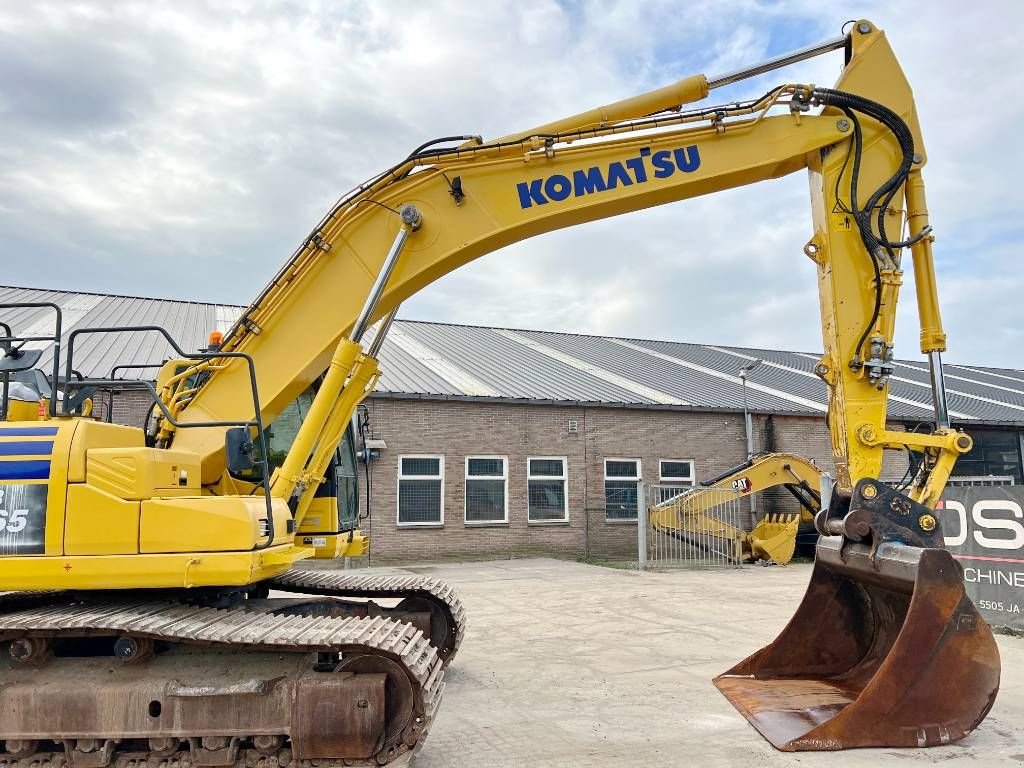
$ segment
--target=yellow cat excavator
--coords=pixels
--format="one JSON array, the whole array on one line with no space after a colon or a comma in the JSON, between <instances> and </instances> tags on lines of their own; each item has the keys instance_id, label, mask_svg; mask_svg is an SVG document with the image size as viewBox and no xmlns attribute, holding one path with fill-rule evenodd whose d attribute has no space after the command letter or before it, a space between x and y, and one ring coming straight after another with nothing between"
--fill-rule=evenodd
<instances>
[{"instance_id":1,"label":"yellow cat excavator","mask_svg":"<svg viewBox=\"0 0 1024 768\"><path fill-rule=\"evenodd\" d=\"M292 568L321 549L341 554L356 535L310 513L355 412L378 378L377 354L402 300L482 254L543 232L809 170L814 232L803 251L817 266L824 348L816 373L827 383L836 482L815 522L822 535L809 591L782 636L715 680L722 692L777 748L822 750L871 745L924 746L960 739L984 719L999 686L999 657L990 631L964 593L961 572L943 544L934 508L957 456L969 450L972 440L949 426L940 359L946 344L939 313L922 170L926 160L911 90L883 33L862 19L840 37L731 74L693 76L658 90L490 141L467 135L428 142L340 199L219 342L203 353L177 352L149 386L158 413L144 429L101 422L78 413L101 380L74 378L75 351L106 328L7 333L0 373L31 368L34 342L56 344L54 381L64 393L49 400L46 420L0 423L0 591L0 639L10 650L0 666L0 764L23 767L346 765L402 764L425 740L443 688L444 658L409 616L359 615L350 598L383 595L416 601L408 613L454 610L449 590L424 584L352 583L347 576ZM907 253L913 260L923 349L930 362L937 422L931 434L892 432L885 421L896 305ZM752 100L686 109L714 89L831 50L846 57L835 88L785 83ZM883 448L922 452L920 470L905 494L878 482ZM271 447L266 428L315 387L293 414L293 431Z\"/></svg>"},{"instance_id":2,"label":"yellow cat excavator","mask_svg":"<svg viewBox=\"0 0 1024 768\"><path fill-rule=\"evenodd\" d=\"M727 561L788 564L794 555L801 524L811 525L821 506L819 490L823 474L811 461L790 453L762 453L693 488L683 489L662 498L648 509L647 520L654 534L674 539L698 550L712 550ZM800 505L798 513L768 513L747 532L720 512L723 507L730 507L736 501L775 488L782 488L789 492Z\"/></svg>"}]
</instances>

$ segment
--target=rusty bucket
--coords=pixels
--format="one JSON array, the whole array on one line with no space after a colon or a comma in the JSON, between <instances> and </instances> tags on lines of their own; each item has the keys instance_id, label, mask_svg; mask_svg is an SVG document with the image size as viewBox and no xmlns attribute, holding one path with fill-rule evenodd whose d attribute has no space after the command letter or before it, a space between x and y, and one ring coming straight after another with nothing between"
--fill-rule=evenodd
<instances>
[{"instance_id":1,"label":"rusty bucket","mask_svg":"<svg viewBox=\"0 0 1024 768\"><path fill-rule=\"evenodd\" d=\"M961 567L947 551L884 541L872 557L870 547L831 536L819 539L811 582L795 615L777 639L715 679L716 686L768 741L782 751L834 750L858 747L921 747L954 742L971 732L989 712L999 687L1000 661L993 635L964 591Z\"/></svg>"}]
</instances>

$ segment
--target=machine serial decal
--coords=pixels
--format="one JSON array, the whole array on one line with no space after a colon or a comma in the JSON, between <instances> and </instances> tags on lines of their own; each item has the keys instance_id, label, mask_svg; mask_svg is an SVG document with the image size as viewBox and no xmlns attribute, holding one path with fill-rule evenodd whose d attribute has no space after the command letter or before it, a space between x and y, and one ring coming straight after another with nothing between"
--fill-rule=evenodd
<instances>
[{"instance_id":1,"label":"machine serial decal","mask_svg":"<svg viewBox=\"0 0 1024 768\"><path fill-rule=\"evenodd\" d=\"M650 170L654 178L662 179L669 178L677 172L692 173L700 167L701 161L697 145L653 152L650 148L641 148L639 156L620 162L612 162L605 167L597 166L573 171L571 178L563 173L516 184L521 208L526 209L533 206L562 201L571 196L577 197L648 182Z\"/></svg>"}]
</instances>

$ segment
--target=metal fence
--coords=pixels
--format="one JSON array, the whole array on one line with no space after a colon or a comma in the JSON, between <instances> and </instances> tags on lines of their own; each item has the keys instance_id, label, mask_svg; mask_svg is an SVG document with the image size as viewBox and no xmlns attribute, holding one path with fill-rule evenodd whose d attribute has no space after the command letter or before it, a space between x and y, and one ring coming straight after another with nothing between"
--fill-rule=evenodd
<instances>
[{"instance_id":1,"label":"metal fence","mask_svg":"<svg viewBox=\"0 0 1024 768\"><path fill-rule=\"evenodd\" d=\"M726 489L691 488L669 485L641 484L639 489L638 562L640 568L711 568L738 567L742 565L744 531L742 523L745 512L742 508L742 498L734 490Z\"/></svg>"}]
</instances>

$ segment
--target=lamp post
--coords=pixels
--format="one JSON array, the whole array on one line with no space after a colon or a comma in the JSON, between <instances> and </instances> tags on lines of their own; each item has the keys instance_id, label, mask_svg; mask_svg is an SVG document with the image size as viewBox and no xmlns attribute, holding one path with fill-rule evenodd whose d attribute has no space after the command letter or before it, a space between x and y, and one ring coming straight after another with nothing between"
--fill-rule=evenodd
<instances>
[{"instance_id":1,"label":"lamp post","mask_svg":"<svg viewBox=\"0 0 1024 768\"><path fill-rule=\"evenodd\" d=\"M761 359L756 359L739 369L739 376L742 384L744 421L747 450L747 459L748 461L754 456L754 446L752 417L749 411L747 396L747 380L749 373L759 366L764 361ZM756 512L756 497L752 493L749 498L750 500L750 509L752 520Z\"/></svg>"}]
</instances>

